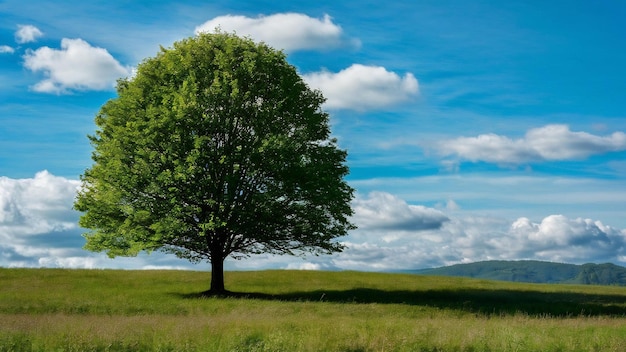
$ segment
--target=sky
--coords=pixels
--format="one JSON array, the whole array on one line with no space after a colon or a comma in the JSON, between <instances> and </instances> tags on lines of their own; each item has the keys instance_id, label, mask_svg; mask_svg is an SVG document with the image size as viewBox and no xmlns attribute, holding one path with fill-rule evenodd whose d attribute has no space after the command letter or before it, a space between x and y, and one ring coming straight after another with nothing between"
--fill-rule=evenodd
<instances>
[{"instance_id":1,"label":"sky","mask_svg":"<svg viewBox=\"0 0 626 352\"><path fill-rule=\"evenodd\" d=\"M161 252L113 259L81 249L85 242L77 222L80 214L72 209L81 174L92 164L88 135L95 132L94 118L105 101L115 98L115 80L131 76L138 63L177 41L217 28L264 42L287 53L287 59L311 88L320 90L327 99L323 107L330 115L332 134L348 153L349 183L356 191L352 204L356 229L340 239L347 249L334 255L300 257L259 255L241 260L226 260L226 270L298 269L386 271L426 268L488 260L540 260L580 264L590 262L626 265L626 25L626 1L541 1L537 0L311 1L82 1L4 0L0 2L0 267L36 267L209 270L209 263L193 264Z\"/></svg>"}]
</instances>

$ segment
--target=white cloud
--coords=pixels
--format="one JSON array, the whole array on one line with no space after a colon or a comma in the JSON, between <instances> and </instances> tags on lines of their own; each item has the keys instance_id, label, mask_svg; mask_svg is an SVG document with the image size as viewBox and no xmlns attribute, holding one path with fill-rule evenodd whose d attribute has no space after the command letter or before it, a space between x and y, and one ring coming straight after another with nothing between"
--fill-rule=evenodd
<instances>
[{"instance_id":1,"label":"white cloud","mask_svg":"<svg viewBox=\"0 0 626 352\"><path fill-rule=\"evenodd\" d=\"M607 226L596 220L578 218L571 219L561 215L550 215L535 223L524 217L511 222L498 218L475 216L452 218L439 229L423 231L413 235L397 230L357 229L358 235L351 235L344 243L347 247L345 251L328 258L330 266L345 270L368 270L377 271L407 269L417 269L488 260L513 260L528 259L581 264L588 262L611 262L618 263L626 258L626 231ZM396 241L390 242L384 239L395 235Z\"/></svg>"},{"instance_id":2,"label":"white cloud","mask_svg":"<svg viewBox=\"0 0 626 352\"><path fill-rule=\"evenodd\" d=\"M353 65L337 73L324 71L302 75L304 79L312 88L321 90L327 100L325 106L330 109L346 109L363 110L380 108L409 100L418 93L418 81L411 73L407 73L402 77L379 66L367 66L358 64Z\"/></svg>"},{"instance_id":3,"label":"white cloud","mask_svg":"<svg viewBox=\"0 0 626 352\"><path fill-rule=\"evenodd\" d=\"M481 161L503 164L518 164L536 161L582 159L595 155L610 152L626 150L626 133L618 132L605 136L599 136L584 132L572 132L567 125L555 124L532 129L527 132L524 138L518 139L511 139L507 137L494 134L485 134L474 137L462 137L437 143L436 148L440 154L447 156L455 156L460 159L474 162Z\"/></svg>"},{"instance_id":4,"label":"white cloud","mask_svg":"<svg viewBox=\"0 0 626 352\"><path fill-rule=\"evenodd\" d=\"M440 228L442 224L449 220L447 216L440 211L432 208L428 208L420 205L409 205L403 200L391 194L382 192L372 192L366 197L357 196L353 202L354 215L352 219L359 228L366 229L376 229L410 231L417 231Z\"/></svg>"},{"instance_id":5,"label":"white cloud","mask_svg":"<svg viewBox=\"0 0 626 352\"><path fill-rule=\"evenodd\" d=\"M537 217L552 212L554 208L564 208L570 206L579 211L575 216L588 216L585 214L597 214L590 217L597 217L608 213L621 214L626 196L623 178L605 179L563 176L559 177L539 176L529 173L505 174L495 175L487 173L474 173L472 174L444 174L415 177L385 177L351 181L351 185L363 192L367 192L380 190L394 194L404 199L427 201L433 203L439 203L439 207L443 209L442 197L453 199L460 204L467 204L469 209L480 205L480 209L485 209L492 213L496 212L506 217L513 218L518 216L517 209L513 205L523 204L527 211L531 211L531 217ZM622 221L623 216L619 216L621 226L626 226L626 222ZM503 208L503 204L512 205ZM595 207L588 207L591 202Z\"/></svg>"},{"instance_id":6,"label":"white cloud","mask_svg":"<svg viewBox=\"0 0 626 352\"><path fill-rule=\"evenodd\" d=\"M526 141L530 143L539 153L545 160L582 159L591 155L600 154L608 152L626 150L626 133L620 132L616 132L607 136L598 136L583 132L572 132L567 125L548 125L541 128L533 129L526 134Z\"/></svg>"},{"instance_id":7,"label":"white cloud","mask_svg":"<svg viewBox=\"0 0 626 352\"><path fill-rule=\"evenodd\" d=\"M454 211L459 210L461 209L459 205L453 200L452 201L451 199L446 202L446 207L445 205L446 210L450 211Z\"/></svg>"},{"instance_id":8,"label":"white cloud","mask_svg":"<svg viewBox=\"0 0 626 352\"><path fill-rule=\"evenodd\" d=\"M70 39L64 38L61 42L61 50L43 47L33 51L28 51L24 57L24 66L34 72L42 71L47 78L39 82L33 87L35 91L49 93L65 93L71 90L103 90L112 89L117 78L130 75L131 70L123 66L105 49L93 46L81 39Z\"/></svg>"},{"instance_id":9,"label":"white cloud","mask_svg":"<svg viewBox=\"0 0 626 352\"><path fill-rule=\"evenodd\" d=\"M0 267L34 267L93 268L123 268L148 269L157 268L202 270L209 267L193 266L189 262L164 253L157 252L149 255L144 253L135 258L119 258L111 259L102 253L92 253L82 249L85 241L81 234L85 231L78 226L79 213L72 208L81 181L55 176L47 171L40 171L33 178L15 179L0 176Z\"/></svg>"},{"instance_id":10,"label":"white cloud","mask_svg":"<svg viewBox=\"0 0 626 352\"><path fill-rule=\"evenodd\" d=\"M8 53L10 54L14 53L15 49L11 47L6 45L0 45L0 54L4 53Z\"/></svg>"},{"instance_id":11,"label":"white cloud","mask_svg":"<svg viewBox=\"0 0 626 352\"><path fill-rule=\"evenodd\" d=\"M604 260L608 259L617 260L626 254L626 230L621 230L608 226L597 220L579 218L570 219L562 215L550 215L537 224L526 218L519 218L511 226L509 231L510 237L505 244L514 250L514 255L521 256L532 256L537 259L572 262Z\"/></svg>"},{"instance_id":12,"label":"white cloud","mask_svg":"<svg viewBox=\"0 0 626 352\"><path fill-rule=\"evenodd\" d=\"M341 27L333 23L331 17L326 15L321 19L313 18L303 14L295 13L281 13L268 16L261 16L254 18L229 15L216 17L195 28L195 32L213 32L218 28L222 31L235 33L242 36L248 36L257 41L262 41L275 48L290 51L312 49L320 49L338 46L342 44L342 31Z\"/></svg>"},{"instance_id":13,"label":"white cloud","mask_svg":"<svg viewBox=\"0 0 626 352\"><path fill-rule=\"evenodd\" d=\"M506 259L530 259L572 263L599 262L618 262L626 253L626 230L621 230L608 226L597 220L578 218L571 219L563 215L550 215L537 222L532 222L529 218L522 217L515 220L505 232L488 234L483 239L488 246L484 254L489 258Z\"/></svg>"},{"instance_id":14,"label":"white cloud","mask_svg":"<svg viewBox=\"0 0 626 352\"><path fill-rule=\"evenodd\" d=\"M43 35L43 32L36 27L32 25L18 25L18 29L15 33L16 42L21 44L25 43L34 42Z\"/></svg>"},{"instance_id":15,"label":"white cloud","mask_svg":"<svg viewBox=\"0 0 626 352\"><path fill-rule=\"evenodd\" d=\"M55 267L77 269L92 269L97 268L98 260L94 257L88 257L84 256L80 257L43 257L38 260L38 267Z\"/></svg>"},{"instance_id":16,"label":"white cloud","mask_svg":"<svg viewBox=\"0 0 626 352\"><path fill-rule=\"evenodd\" d=\"M398 246L390 246L378 243L360 242L345 242L346 249L343 253L336 255L332 262L339 268L343 270L372 271L378 271L393 270L403 268L403 265L410 265L409 268L414 264L407 261L418 257L424 260L423 253L415 252L411 249L409 249L410 245Z\"/></svg>"},{"instance_id":17,"label":"white cloud","mask_svg":"<svg viewBox=\"0 0 626 352\"><path fill-rule=\"evenodd\" d=\"M0 266L36 266L40 263L47 264L54 260L61 262L69 263L68 258L75 257L80 251L80 244L83 240L80 236L80 230L77 225L78 215L72 208L73 201L80 183L76 180L70 180L55 176L44 170L36 174L34 178L14 179L0 176Z\"/></svg>"},{"instance_id":18,"label":"white cloud","mask_svg":"<svg viewBox=\"0 0 626 352\"><path fill-rule=\"evenodd\" d=\"M289 263L286 268L288 270L322 270L324 269L323 265L322 265L318 263L304 262L306 263Z\"/></svg>"},{"instance_id":19,"label":"white cloud","mask_svg":"<svg viewBox=\"0 0 626 352\"><path fill-rule=\"evenodd\" d=\"M5 177L0 177L0 231L6 235L13 236L25 236L41 234L54 231L62 231L76 227L76 216L71 207L79 182L54 176L45 170L36 174L34 178L26 179L12 179Z\"/></svg>"},{"instance_id":20,"label":"white cloud","mask_svg":"<svg viewBox=\"0 0 626 352\"><path fill-rule=\"evenodd\" d=\"M530 259L572 263L599 262L619 262L626 258L626 231L606 225L599 221L586 218L569 218L563 215L551 215L543 217L537 222L521 217L514 221L498 216L486 216L480 212L463 210L453 201L447 203L450 214L422 206L410 205L396 196L382 192L371 192L366 199L357 195L353 205L355 212L353 220L360 227L344 239L345 251L326 258L328 266L346 270L383 270L416 269L487 260L511 260ZM440 226L433 226L420 229L408 225L424 216L438 222Z\"/></svg>"}]
</instances>

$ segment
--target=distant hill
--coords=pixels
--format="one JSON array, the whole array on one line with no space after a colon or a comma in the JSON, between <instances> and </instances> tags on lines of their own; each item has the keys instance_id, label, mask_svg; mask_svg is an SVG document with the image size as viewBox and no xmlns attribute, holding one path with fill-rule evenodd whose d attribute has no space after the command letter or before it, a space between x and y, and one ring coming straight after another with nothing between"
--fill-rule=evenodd
<instances>
[{"instance_id":1,"label":"distant hill","mask_svg":"<svg viewBox=\"0 0 626 352\"><path fill-rule=\"evenodd\" d=\"M578 265L526 260L524 261L487 261L465 264L459 264L445 267L412 271L412 273L423 275L455 276L488 279L493 280L536 283L556 283L602 285L615 285L626 286L626 268L609 263L603 264L588 264Z\"/></svg>"}]
</instances>

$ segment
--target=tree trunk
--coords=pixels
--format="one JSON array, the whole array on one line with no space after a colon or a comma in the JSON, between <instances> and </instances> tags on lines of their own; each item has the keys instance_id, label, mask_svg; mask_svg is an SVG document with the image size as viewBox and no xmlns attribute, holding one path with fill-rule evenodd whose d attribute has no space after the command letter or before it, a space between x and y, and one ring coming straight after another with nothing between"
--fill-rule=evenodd
<instances>
[{"instance_id":1,"label":"tree trunk","mask_svg":"<svg viewBox=\"0 0 626 352\"><path fill-rule=\"evenodd\" d=\"M220 248L212 248L211 253L211 287L208 292L209 294L214 295L220 295L228 292L224 286L224 256L221 252Z\"/></svg>"},{"instance_id":2,"label":"tree trunk","mask_svg":"<svg viewBox=\"0 0 626 352\"><path fill-rule=\"evenodd\" d=\"M211 275L211 283L209 293L215 295L227 293L225 289L224 280L224 259L218 256L213 256L211 260L211 268L212 266Z\"/></svg>"}]
</instances>

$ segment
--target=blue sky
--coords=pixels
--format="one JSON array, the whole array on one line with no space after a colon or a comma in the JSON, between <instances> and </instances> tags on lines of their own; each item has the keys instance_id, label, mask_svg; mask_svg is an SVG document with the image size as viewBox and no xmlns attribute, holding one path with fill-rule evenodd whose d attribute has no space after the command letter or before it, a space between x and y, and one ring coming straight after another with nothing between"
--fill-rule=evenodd
<instances>
[{"instance_id":1,"label":"blue sky","mask_svg":"<svg viewBox=\"0 0 626 352\"><path fill-rule=\"evenodd\" d=\"M218 27L260 40L285 51L306 82L326 95L334 135L349 154L349 182L356 190L354 222L360 227L341 240L348 248L342 253L329 256L297 258L262 255L225 263L229 270L277 268L304 269L387 270L421 268L492 259L533 259L573 263L610 262L626 266L626 26L626 3L617 1L341 1L294 1L278 3L267 1L67 1L61 2L7 0L0 2L0 267L142 268L186 268L205 270L209 265L193 265L161 253L114 259L80 249L84 243L72 206L80 174L91 165L91 147L86 136L95 130L93 119L102 104L115 96L114 87L117 78L128 76L139 62L178 40Z\"/></svg>"}]
</instances>

